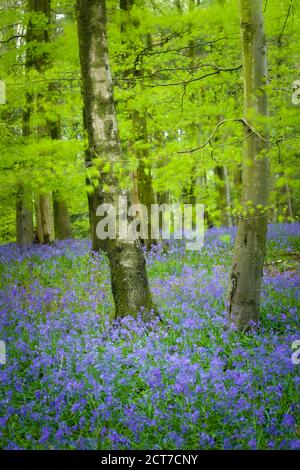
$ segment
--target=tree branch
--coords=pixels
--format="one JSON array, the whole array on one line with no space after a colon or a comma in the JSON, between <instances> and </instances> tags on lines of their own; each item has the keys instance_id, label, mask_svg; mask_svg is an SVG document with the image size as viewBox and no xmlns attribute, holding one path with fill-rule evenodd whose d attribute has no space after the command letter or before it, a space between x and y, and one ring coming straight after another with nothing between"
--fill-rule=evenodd
<instances>
[{"instance_id":1,"label":"tree branch","mask_svg":"<svg viewBox=\"0 0 300 470\"><path fill-rule=\"evenodd\" d=\"M195 152L202 149L212 142L212 140L220 127L225 124L229 122L240 122L246 127L254 134L259 137L259 138L265 142L269 142L269 140L264 138L254 127L243 118L231 118L233 119L228 119L220 121L215 128L211 134L204 143L197 147L184 150L180 151L177 151L176 154L194 153Z\"/></svg>"},{"instance_id":2,"label":"tree branch","mask_svg":"<svg viewBox=\"0 0 300 470\"><path fill-rule=\"evenodd\" d=\"M211 76L219 74L221 72L227 72L236 71L240 69L241 69L242 65L241 64L239 65L234 67L228 68L224 68L216 66L213 66L217 69L213 72L211 72L198 77L195 77L188 80L183 80L178 82L162 83L152 84L154 85L147 84L143 82L143 86L152 88L156 87L160 87L175 86L184 85L185 87L191 83L198 81ZM143 77L138 78L142 80ZM148 77L151 78L151 76Z\"/></svg>"},{"instance_id":3,"label":"tree branch","mask_svg":"<svg viewBox=\"0 0 300 470\"><path fill-rule=\"evenodd\" d=\"M15 39L27 37L24 35L14 35L9 38L3 41L0 41L0 44L6 44L12 40Z\"/></svg>"},{"instance_id":4,"label":"tree branch","mask_svg":"<svg viewBox=\"0 0 300 470\"><path fill-rule=\"evenodd\" d=\"M179 52L185 50L190 50L199 47L203 47L214 44L221 41L228 39L236 39L234 38L229 38L231 37L224 37L214 40L201 43L197 43L193 45L189 45L182 47L173 49L169 49L161 51L154 51L146 55L155 55L174 52ZM139 54L140 55L145 55L145 52L155 46L155 44L152 46L150 46L142 50ZM161 43L157 43L158 46Z\"/></svg>"},{"instance_id":5,"label":"tree branch","mask_svg":"<svg viewBox=\"0 0 300 470\"><path fill-rule=\"evenodd\" d=\"M278 40L279 45L281 42L282 37L284 33L288 20L293 6L293 0L290 0L290 4L288 10L287 15L284 22L282 30L279 35Z\"/></svg>"}]
</instances>

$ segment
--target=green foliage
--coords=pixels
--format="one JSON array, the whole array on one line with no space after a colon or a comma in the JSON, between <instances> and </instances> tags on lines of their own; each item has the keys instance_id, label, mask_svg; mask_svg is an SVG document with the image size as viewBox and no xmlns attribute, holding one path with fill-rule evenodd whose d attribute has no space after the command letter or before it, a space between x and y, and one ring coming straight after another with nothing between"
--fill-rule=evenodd
<instances>
[{"instance_id":1,"label":"green foliage","mask_svg":"<svg viewBox=\"0 0 300 470\"><path fill-rule=\"evenodd\" d=\"M120 10L118 2L108 0L108 32L118 118L125 163L117 162L114 169L124 187L131 185L129 174L135 170L142 155L147 165L151 165L154 189L158 192L168 192L171 201L182 200L184 194L190 193L198 201L205 204L210 224L223 224L219 201L223 196L214 171L217 166L226 166L230 188L232 210L237 209L240 196L237 174L240 163L244 136L244 125L234 120L242 117L243 109L241 55L238 10L235 0L194 2L182 0L178 2L136 0L129 12ZM0 25L0 79L6 82L7 104L0 106L0 203L5 215L14 209L14 196L8 209L4 205L8 193L14 195L16 186L25 181L34 193L37 189L54 190L59 188L68 200L73 199L72 208L74 215L82 213L82 197L86 199L85 177L90 176L93 182L97 180L98 167L105 167L105 157L86 173L84 166L84 133L82 123L83 106L81 94L79 57L75 16L75 2L71 0L52 0L50 25L46 24L44 15L28 13L25 1L19 3L16 9L14 0L5 0L1 6ZM271 143L268 151L273 179L271 200L273 220L288 220L297 218L300 206L299 165L299 108L291 100L293 81L299 78L299 47L300 15L299 0L290 5L284 0L275 0L267 3L265 13L268 45L269 81L266 85L270 103L270 115L268 122ZM47 28L49 36L49 43L26 42L26 29L30 18L35 28ZM58 122L61 128L61 139L57 142L45 137L41 139L38 130ZM26 53L36 58L47 55L47 66L40 70L25 67ZM24 136L24 115L29 97L34 97L30 115L31 136ZM258 132L266 123L252 115L252 123ZM144 130L135 124L136 119L143 121ZM216 130L217 124L223 120L227 121Z\"/></svg>"}]
</instances>

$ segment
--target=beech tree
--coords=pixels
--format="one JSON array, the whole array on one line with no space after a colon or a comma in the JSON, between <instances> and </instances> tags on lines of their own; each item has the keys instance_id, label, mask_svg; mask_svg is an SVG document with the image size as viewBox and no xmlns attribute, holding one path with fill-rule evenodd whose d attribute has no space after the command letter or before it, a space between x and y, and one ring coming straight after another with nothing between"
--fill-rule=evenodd
<instances>
[{"instance_id":1,"label":"beech tree","mask_svg":"<svg viewBox=\"0 0 300 470\"><path fill-rule=\"evenodd\" d=\"M29 32L28 38L31 43L28 49L30 52L30 67L35 69L39 73L43 73L48 64L48 55L46 51L42 49L37 53L36 43L47 43L49 40L50 6L50 0L28 0L29 12L43 14L43 19L37 22L37 18L30 19L28 26ZM55 236L54 229L53 202L52 193L42 189L36 196L37 233L38 239L40 243L50 243L54 241ZM45 110L43 102L44 98L43 94L39 94L35 97L37 104L37 109L39 114L40 124L37 125L37 135L40 139L49 135L49 124L44 116Z\"/></svg>"},{"instance_id":2,"label":"beech tree","mask_svg":"<svg viewBox=\"0 0 300 470\"><path fill-rule=\"evenodd\" d=\"M34 236L33 211L33 197L31 189L25 186L21 181L17 188L16 195L16 240L18 245L23 246L29 245L33 242ZM31 133L30 119L32 110L33 98L31 94L27 93L26 96L26 105L24 106L22 120L22 133L24 137L29 137ZM34 36L31 18L28 22L26 29L26 50L25 73L29 71L34 65L32 55L29 48L29 44L33 39ZM31 2L28 2L28 11L33 12L33 6Z\"/></svg>"},{"instance_id":3,"label":"beech tree","mask_svg":"<svg viewBox=\"0 0 300 470\"><path fill-rule=\"evenodd\" d=\"M268 214L267 208L269 197L269 161L267 156L268 144L267 130L263 129L263 135L254 129L258 125L260 129L266 127L265 122L268 115L268 100L265 87L267 78L267 57L262 6L262 0L239 0L243 65L244 97L244 115L246 131L246 137L244 145L242 196L242 210L239 217L237 233L234 250L229 292L229 313L230 319L239 330L248 329L252 321L258 323L259 318L260 296L264 261L266 250L266 241Z\"/></svg>"},{"instance_id":4,"label":"beech tree","mask_svg":"<svg viewBox=\"0 0 300 470\"><path fill-rule=\"evenodd\" d=\"M113 95L113 88L109 62L106 26L106 6L104 0L77 0L77 20L85 115L88 138L88 152L94 164L99 170L99 185L95 189L93 196L94 201L93 208L100 202L112 204L118 215L119 201L119 196L126 195L130 204L130 191L122 191L118 179L114 166L118 161L122 160L122 156ZM118 227L116 239L101 240L100 244L107 253L110 265L112 289L115 303L115 312L117 317L122 317L129 314L136 316L142 309L144 317L148 318L153 306L149 287L144 254L139 240L131 241L128 236L123 239L118 236L120 231ZM110 163L110 168L105 171L101 162L103 158Z\"/></svg>"},{"instance_id":5,"label":"beech tree","mask_svg":"<svg viewBox=\"0 0 300 470\"><path fill-rule=\"evenodd\" d=\"M26 26L26 54L25 71L28 76L34 71L39 75L41 81L45 81L45 90L36 92L30 90L26 95L26 103L23 113L23 125L22 134L25 138L31 136L37 140L48 138L55 140L61 139L61 127L60 116L55 114L50 104L51 96L55 94L55 82L45 80L45 74L51 65L51 59L47 46L50 41L51 5L50 0L29 0L27 5L29 20ZM41 243L52 243L55 237L59 239L70 238L71 232L70 219L66 202L60 191L56 190L54 194L42 184L35 192L36 224L37 240ZM17 243L23 245L32 243L33 235L32 191L21 183L17 192ZM55 168L51 169L55 174Z\"/></svg>"}]
</instances>

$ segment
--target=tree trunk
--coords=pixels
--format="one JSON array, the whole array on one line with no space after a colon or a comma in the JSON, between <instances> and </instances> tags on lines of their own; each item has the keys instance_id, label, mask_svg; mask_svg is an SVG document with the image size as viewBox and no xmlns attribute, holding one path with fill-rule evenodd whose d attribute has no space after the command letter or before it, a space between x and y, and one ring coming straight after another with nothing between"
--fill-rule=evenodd
<instances>
[{"instance_id":1,"label":"tree trunk","mask_svg":"<svg viewBox=\"0 0 300 470\"><path fill-rule=\"evenodd\" d=\"M52 193L44 191L37 195L37 227L38 239L40 243L45 244L52 243L55 239L53 208L53 202ZM31 0L35 12L38 12L44 14L48 24L50 23L50 0ZM47 65L48 59L48 54L46 53L36 59L35 64L34 63L36 70L43 72L43 71ZM35 40L39 42L49 42L49 34L48 29L44 27L39 30L35 35ZM38 126L37 132L40 137L45 137L50 135L50 126L48 122L45 126ZM37 106L39 114L44 114L45 112L44 106L40 104L44 97L40 94L37 98Z\"/></svg>"},{"instance_id":2,"label":"tree trunk","mask_svg":"<svg viewBox=\"0 0 300 470\"><path fill-rule=\"evenodd\" d=\"M229 180L227 172L227 168L224 166L217 166L214 170L215 174L217 178L217 188L219 197L218 198L218 208L220 211L220 221L222 226L226 226L231 227L232 225L232 220L230 211L231 209L231 200L230 191Z\"/></svg>"},{"instance_id":3,"label":"tree trunk","mask_svg":"<svg viewBox=\"0 0 300 470\"><path fill-rule=\"evenodd\" d=\"M231 213L231 209L232 209L231 205L231 201L230 182L228 173L226 165L225 167L224 165L224 178L225 192L227 211L226 210L227 219L227 223L228 227L232 227L233 225Z\"/></svg>"},{"instance_id":4,"label":"tree trunk","mask_svg":"<svg viewBox=\"0 0 300 470\"><path fill-rule=\"evenodd\" d=\"M17 189L16 196L16 238L17 244L21 246L25 245L32 244L34 239L33 212L32 192L29 188L25 188L23 184L20 183ZM23 109L22 135L27 138L31 133L30 120L33 102L33 96L26 92L26 103ZM31 67L31 55L28 51L28 45L32 39L32 26L31 19L28 23L26 30L26 52L25 71L28 71ZM31 5L29 2L29 11L31 11Z\"/></svg>"},{"instance_id":5,"label":"tree trunk","mask_svg":"<svg viewBox=\"0 0 300 470\"><path fill-rule=\"evenodd\" d=\"M37 194L36 200L36 204L37 230L38 242L42 244L46 244L54 242L55 238L54 221L53 207L51 207L53 202L52 192L44 193Z\"/></svg>"},{"instance_id":6,"label":"tree trunk","mask_svg":"<svg viewBox=\"0 0 300 470\"><path fill-rule=\"evenodd\" d=\"M98 252L102 245L99 239L96 234L97 219L96 212L97 208L101 203L101 195L99 191L97 191L93 184L93 181L87 175L85 182L86 182L88 205L90 233L92 245L92 251ZM92 158L90 150L88 143L86 144L84 155L86 169L90 169L93 165ZM83 108L83 125L84 133L87 134L87 130L86 113L85 108Z\"/></svg>"},{"instance_id":7,"label":"tree trunk","mask_svg":"<svg viewBox=\"0 0 300 470\"><path fill-rule=\"evenodd\" d=\"M114 164L122 159L113 95L112 79L108 59L108 46L107 42L105 0L77 0L77 11L78 31L85 111L90 154L92 159L105 157L106 162L110 162L110 171L103 171L102 164L96 163L100 171L99 186L94 193L95 200L112 204L116 211L117 217L119 214L119 199L120 195L126 195L130 205L130 195L128 191L122 192L114 172ZM111 272L112 291L115 303L115 312L117 317L123 317L127 315L135 316L143 310L143 317L148 319L153 307L147 276L145 260L139 240L131 241L128 236L123 239L119 238L117 233L117 239L108 239L102 244L108 256Z\"/></svg>"},{"instance_id":8,"label":"tree trunk","mask_svg":"<svg viewBox=\"0 0 300 470\"><path fill-rule=\"evenodd\" d=\"M155 202L155 196L152 181L152 171L151 164L146 160L149 157L147 149L142 151L135 151L138 158L138 167L136 171L137 193L139 203L145 205L149 215L151 212L151 207ZM133 112L133 125L135 132L135 142L142 141L147 142L147 124L146 117L139 112ZM151 218L148 219L148 239L144 241L147 250L150 250L152 245L156 244L157 240L150 239L152 231L151 226Z\"/></svg>"},{"instance_id":9,"label":"tree trunk","mask_svg":"<svg viewBox=\"0 0 300 470\"><path fill-rule=\"evenodd\" d=\"M169 204L170 202L170 195L168 191L158 191L156 195L156 203L159 205L165 204Z\"/></svg>"},{"instance_id":10,"label":"tree trunk","mask_svg":"<svg viewBox=\"0 0 300 470\"><path fill-rule=\"evenodd\" d=\"M248 329L252 322L257 323L259 319L260 297L264 260L266 251L267 215L267 209L269 193L269 166L268 159L265 154L266 142L250 130L247 125L246 131L247 135L244 150L242 197L243 212L239 218L237 234L235 243L229 289L229 318L238 330ZM248 123L254 116L268 116L268 101L265 89L267 74L267 63L262 6L262 0L239 0L241 27L241 37L243 61L244 89L244 117Z\"/></svg>"},{"instance_id":11,"label":"tree trunk","mask_svg":"<svg viewBox=\"0 0 300 470\"><path fill-rule=\"evenodd\" d=\"M276 189L276 207L273 216L273 222L275 223L279 221L284 221L288 222L293 220L293 206L292 202L291 191L288 182L287 176L285 170L283 170L277 175L284 180L284 184L279 188Z\"/></svg>"},{"instance_id":12,"label":"tree trunk","mask_svg":"<svg viewBox=\"0 0 300 470\"><path fill-rule=\"evenodd\" d=\"M289 187L288 180L286 174L286 172L284 172L285 184L285 190L286 194L287 202L289 217L289 221L292 221L293 219L293 211L291 194L290 185Z\"/></svg>"},{"instance_id":13,"label":"tree trunk","mask_svg":"<svg viewBox=\"0 0 300 470\"><path fill-rule=\"evenodd\" d=\"M72 233L70 217L67 203L61 195L59 191L54 192L53 201L54 222L55 230L55 235L56 239L60 240L67 239L71 238Z\"/></svg>"},{"instance_id":14,"label":"tree trunk","mask_svg":"<svg viewBox=\"0 0 300 470\"><path fill-rule=\"evenodd\" d=\"M71 227L71 223L68 206L66 201L62 193L58 190L53 193L53 212L54 218L55 238L59 240L67 239L71 238L72 232ZM50 133L51 139L56 140L61 140L62 136L61 129L61 121L59 116L57 116L57 119L53 122L50 123ZM51 90L51 84L50 86L50 92Z\"/></svg>"},{"instance_id":15,"label":"tree trunk","mask_svg":"<svg viewBox=\"0 0 300 470\"><path fill-rule=\"evenodd\" d=\"M52 194L47 191L39 193L36 198L37 230L38 239L40 243L49 243L54 241L54 228L52 201ZM38 21L30 19L28 25L27 37L29 42L34 43L43 43L49 41L48 25L50 20L50 0L28 0L28 6L29 12L34 14L38 13L44 15L44 19ZM28 49L26 59L26 67L29 69L34 69L41 74L47 65L48 60L48 56L47 52L37 52L36 46ZM40 137L44 137L50 133L49 126L38 126L37 132ZM43 105L39 104L43 101L43 96L39 95L37 98L37 104L38 112L42 114L44 113Z\"/></svg>"},{"instance_id":16,"label":"tree trunk","mask_svg":"<svg viewBox=\"0 0 300 470\"><path fill-rule=\"evenodd\" d=\"M36 202L37 224L37 231L38 239L41 244L48 244L53 242L55 238L54 231L53 203L52 198L52 194L48 193L40 194Z\"/></svg>"},{"instance_id":17,"label":"tree trunk","mask_svg":"<svg viewBox=\"0 0 300 470\"><path fill-rule=\"evenodd\" d=\"M29 245L33 243L34 234L33 219L33 204L31 191L27 190L21 185L18 189L16 197L16 234L17 244L21 246Z\"/></svg>"}]
</instances>

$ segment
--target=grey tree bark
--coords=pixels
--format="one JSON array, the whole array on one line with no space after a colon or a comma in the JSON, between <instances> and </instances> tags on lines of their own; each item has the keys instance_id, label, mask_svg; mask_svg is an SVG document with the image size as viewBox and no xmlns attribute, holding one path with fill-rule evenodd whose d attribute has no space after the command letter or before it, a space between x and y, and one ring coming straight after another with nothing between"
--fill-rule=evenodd
<instances>
[{"instance_id":1,"label":"grey tree bark","mask_svg":"<svg viewBox=\"0 0 300 470\"><path fill-rule=\"evenodd\" d=\"M248 329L252 321L257 323L259 319L260 299L264 260L266 251L266 238L268 217L267 212L269 193L269 165L267 155L267 129L265 129L265 138L261 138L247 127L246 130L247 136L244 149L242 194L242 205L244 210L239 219L233 257L233 263L230 277L229 294L229 318L238 330ZM267 61L266 46L262 8L262 0L239 0L239 4L241 27L241 38L243 62L244 96L244 118L255 127L253 120L268 116L268 101L265 86L267 78Z\"/></svg>"},{"instance_id":2,"label":"grey tree bark","mask_svg":"<svg viewBox=\"0 0 300 470\"><path fill-rule=\"evenodd\" d=\"M113 94L112 79L109 64L108 48L106 28L106 6L104 0L77 0L77 12L78 34L83 87L83 91L89 147L89 151L92 161L101 158L110 163L110 171L103 171L103 165L96 163L100 171L99 186L94 193L96 203L103 202L112 204L115 208L118 216L118 206L119 196L126 195L130 205L130 195L128 191L122 192L115 172L114 163L122 161L122 157ZM128 315L136 316L141 310L145 319L151 316L153 307L146 269L145 259L139 240L132 242L128 237L123 239L117 238L112 240L108 239L102 245L108 256L111 274L112 291L115 303L115 313L118 318Z\"/></svg>"}]
</instances>

